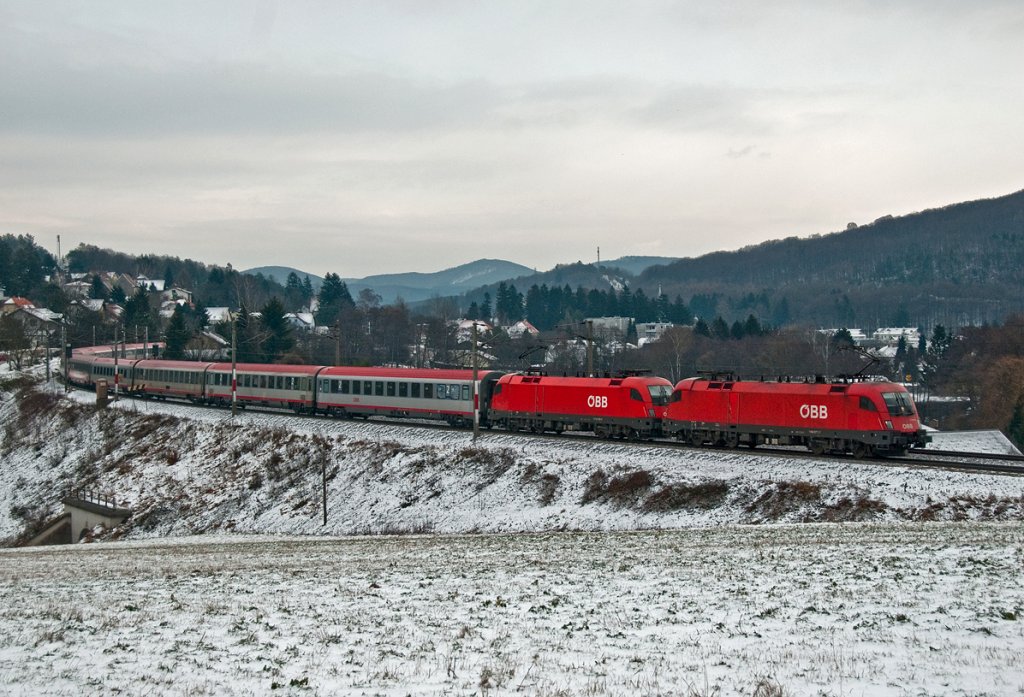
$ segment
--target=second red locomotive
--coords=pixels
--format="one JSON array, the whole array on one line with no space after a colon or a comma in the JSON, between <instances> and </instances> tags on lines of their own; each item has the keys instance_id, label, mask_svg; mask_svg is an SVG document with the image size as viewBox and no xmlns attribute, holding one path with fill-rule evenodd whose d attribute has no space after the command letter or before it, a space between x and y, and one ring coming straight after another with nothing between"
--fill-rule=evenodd
<instances>
[{"instance_id":1,"label":"second red locomotive","mask_svg":"<svg viewBox=\"0 0 1024 697\"><path fill-rule=\"evenodd\" d=\"M491 424L508 429L538 432L589 431L599 437L645 439L660 435L661 424L672 388L671 382L663 378L644 376L614 377L562 377L518 373L503 375L495 384L491 398L489 417Z\"/></svg>"}]
</instances>

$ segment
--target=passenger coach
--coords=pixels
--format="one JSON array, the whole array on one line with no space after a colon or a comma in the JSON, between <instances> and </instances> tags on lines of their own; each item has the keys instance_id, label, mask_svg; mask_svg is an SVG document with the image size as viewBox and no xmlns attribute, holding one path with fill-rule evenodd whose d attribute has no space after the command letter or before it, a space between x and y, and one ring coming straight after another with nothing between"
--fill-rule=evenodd
<instances>
[{"instance_id":1,"label":"passenger coach","mask_svg":"<svg viewBox=\"0 0 1024 697\"><path fill-rule=\"evenodd\" d=\"M348 367L327 367L318 375L317 411L339 417L367 417L376 415L436 419L463 426L472 424L474 411L472 396L473 371L466 370ZM488 406L493 385L503 373L483 370L478 372L480 416L481 423L486 425L488 421Z\"/></svg>"}]
</instances>

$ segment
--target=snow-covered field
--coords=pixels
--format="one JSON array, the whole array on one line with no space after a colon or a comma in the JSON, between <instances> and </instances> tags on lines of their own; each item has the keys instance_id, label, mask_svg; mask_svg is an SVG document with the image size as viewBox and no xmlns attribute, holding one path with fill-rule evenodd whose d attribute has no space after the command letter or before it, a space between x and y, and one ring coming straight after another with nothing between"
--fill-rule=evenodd
<instances>
[{"instance_id":1,"label":"snow-covered field","mask_svg":"<svg viewBox=\"0 0 1024 697\"><path fill-rule=\"evenodd\" d=\"M672 450L628 443L534 439L492 432L473 442L470 434L382 424L195 409L184 405L123 401L103 411L92 408L92 396L0 391L0 544L10 544L61 510L61 499L80 486L112 495L135 512L124 526L92 532L105 544L0 550L0 694L329 694L732 695L1024 695L1024 592L1024 497L1020 478L829 458L796 460L746 451ZM970 434L967 446L944 442L938 447L998 451L1006 446L999 434ZM322 471L327 475L328 525L322 524Z\"/></svg>"},{"instance_id":2,"label":"snow-covered field","mask_svg":"<svg viewBox=\"0 0 1024 697\"><path fill-rule=\"evenodd\" d=\"M94 694L611 695L1018 695L1024 691L1024 589L1024 528L1020 523L968 523L741 526L661 532L379 537L342 539L203 538L0 551L0 692L7 694Z\"/></svg>"}]
</instances>

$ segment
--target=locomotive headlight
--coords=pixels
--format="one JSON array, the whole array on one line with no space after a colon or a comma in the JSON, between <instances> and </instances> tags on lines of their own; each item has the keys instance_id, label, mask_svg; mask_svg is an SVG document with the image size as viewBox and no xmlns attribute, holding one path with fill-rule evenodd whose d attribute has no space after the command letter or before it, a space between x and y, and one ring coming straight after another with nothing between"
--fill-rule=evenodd
<instances>
[{"instance_id":1,"label":"locomotive headlight","mask_svg":"<svg viewBox=\"0 0 1024 697\"><path fill-rule=\"evenodd\" d=\"M892 421L888 420L884 422L886 429L891 430L893 429L893 425Z\"/></svg>"}]
</instances>

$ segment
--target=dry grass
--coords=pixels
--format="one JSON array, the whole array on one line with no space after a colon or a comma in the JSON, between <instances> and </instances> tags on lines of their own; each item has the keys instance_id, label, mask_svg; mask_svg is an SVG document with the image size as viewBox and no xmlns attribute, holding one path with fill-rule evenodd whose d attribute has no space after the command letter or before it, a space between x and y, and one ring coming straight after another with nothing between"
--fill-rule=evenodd
<instances>
[{"instance_id":1,"label":"dry grass","mask_svg":"<svg viewBox=\"0 0 1024 697\"><path fill-rule=\"evenodd\" d=\"M709 510L721 506L727 499L729 492L729 486L727 482L720 480L714 480L693 484L675 484L664 487L650 496L642 503L641 510L646 513L663 513L681 510Z\"/></svg>"},{"instance_id":2,"label":"dry grass","mask_svg":"<svg viewBox=\"0 0 1024 697\"><path fill-rule=\"evenodd\" d=\"M653 478L649 472L642 470L638 470L619 476L610 478L603 470L597 470L587 480L581 502L585 504L592 503L609 503L621 507L635 506L639 500L650 488L653 484Z\"/></svg>"}]
</instances>

